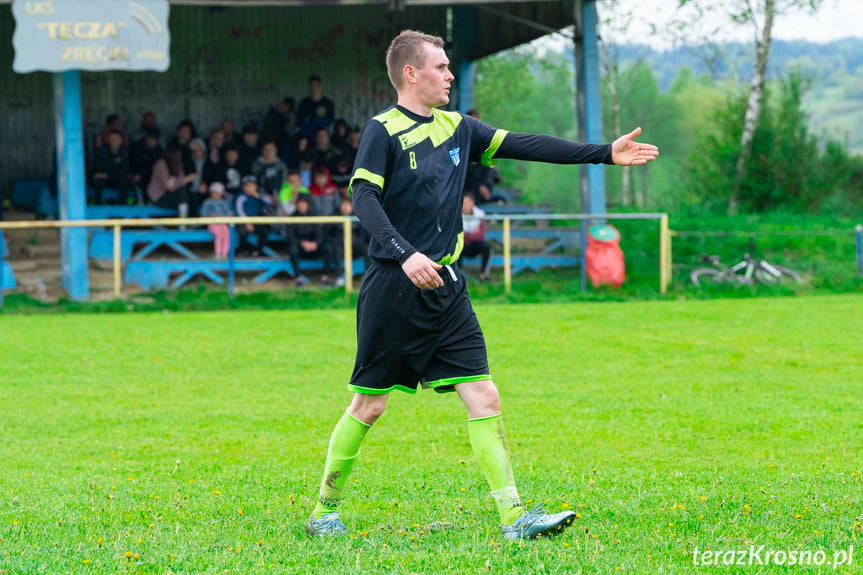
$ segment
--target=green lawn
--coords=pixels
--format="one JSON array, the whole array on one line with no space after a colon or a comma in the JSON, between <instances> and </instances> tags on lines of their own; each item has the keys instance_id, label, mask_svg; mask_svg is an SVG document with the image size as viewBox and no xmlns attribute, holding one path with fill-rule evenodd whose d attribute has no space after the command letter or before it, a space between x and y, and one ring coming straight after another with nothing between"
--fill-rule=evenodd
<instances>
[{"instance_id":1,"label":"green lawn","mask_svg":"<svg viewBox=\"0 0 863 575\"><path fill-rule=\"evenodd\" d=\"M580 515L569 532L550 540L512 544L501 542L494 509L468 444L464 410L455 396L394 394L383 417L368 436L342 509L351 537L335 541L309 540L301 527L313 504L330 431L351 398L346 390L355 344L352 310L130 314L1 316L0 328L0 574L35 573L712 573L861 572L863 550L855 549L854 565L841 567L693 566L693 550L746 550L751 544L772 551L846 551L863 540L863 298L850 295L733 300L480 306L477 311L487 335L492 372L499 387L521 495L531 505L543 500L551 510L574 509Z\"/></svg>"}]
</instances>

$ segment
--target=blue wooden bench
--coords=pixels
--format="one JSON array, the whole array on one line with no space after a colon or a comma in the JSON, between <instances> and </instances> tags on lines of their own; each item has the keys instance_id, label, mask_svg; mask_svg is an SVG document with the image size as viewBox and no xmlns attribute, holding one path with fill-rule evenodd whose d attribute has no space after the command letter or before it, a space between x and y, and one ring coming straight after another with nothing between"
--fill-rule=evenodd
<instances>
[{"instance_id":1,"label":"blue wooden bench","mask_svg":"<svg viewBox=\"0 0 863 575\"><path fill-rule=\"evenodd\" d=\"M145 290L170 288L177 290L199 273L218 284L222 284L224 280L217 272L228 272L229 264L228 260L183 260L138 260L130 261L126 268L125 282L139 285ZM234 270L238 272L261 272L253 279L257 283L263 283L281 272L295 276L291 262L285 259L267 258L256 259L238 259L233 262ZM323 266L323 260L304 260L300 259L300 270L320 270ZM353 270L355 274L362 274L365 268L363 258L358 258L353 261ZM170 279L172 274L179 274L172 283Z\"/></svg>"},{"instance_id":2,"label":"blue wooden bench","mask_svg":"<svg viewBox=\"0 0 863 575\"><path fill-rule=\"evenodd\" d=\"M549 204L502 204L486 203L479 207L488 215L497 215L501 216L514 215L539 214L550 214L553 210L553 206Z\"/></svg>"},{"instance_id":3,"label":"blue wooden bench","mask_svg":"<svg viewBox=\"0 0 863 575\"><path fill-rule=\"evenodd\" d=\"M177 210L153 206L115 205L86 206L86 219L94 220L103 219L118 219L164 218L177 217L178 213Z\"/></svg>"},{"instance_id":4,"label":"blue wooden bench","mask_svg":"<svg viewBox=\"0 0 863 575\"><path fill-rule=\"evenodd\" d=\"M157 249L163 247L170 249L177 254L190 259L199 258L187 246L187 244L213 244L214 236L207 229L177 230L122 229L121 234L121 262L125 263L131 259L136 260L142 260L151 254ZM105 260L113 260L114 241L113 230L107 230L94 232L90 241L89 256L94 259ZM271 244L284 241L282 236L270 232L268 239ZM281 257L267 246L264 251L268 257ZM146 244L137 253L133 253L136 244ZM234 233L234 245L237 246L237 237Z\"/></svg>"},{"instance_id":5,"label":"blue wooden bench","mask_svg":"<svg viewBox=\"0 0 863 575\"><path fill-rule=\"evenodd\" d=\"M579 230L552 227L543 229L529 228L512 228L510 232L511 239L533 239L551 241L537 254L512 254L511 259L512 273L516 274L525 270L531 270L538 271L543 268L552 267L570 267L581 265L581 256L555 254L560 249L571 251L577 249L581 243ZM486 240L503 245L503 229L492 228L486 231ZM503 268L504 263L502 254L494 255L489 262L492 267ZM462 264L468 266L481 266L481 258L477 256L463 259Z\"/></svg>"},{"instance_id":6,"label":"blue wooden bench","mask_svg":"<svg viewBox=\"0 0 863 575\"><path fill-rule=\"evenodd\" d=\"M50 182L48 178L34 178L30 179L17 179L12 182L12 196L11 201L12 205L35 212L38 207L44 191L49 190Z\"/></svg>"}]
</instances>

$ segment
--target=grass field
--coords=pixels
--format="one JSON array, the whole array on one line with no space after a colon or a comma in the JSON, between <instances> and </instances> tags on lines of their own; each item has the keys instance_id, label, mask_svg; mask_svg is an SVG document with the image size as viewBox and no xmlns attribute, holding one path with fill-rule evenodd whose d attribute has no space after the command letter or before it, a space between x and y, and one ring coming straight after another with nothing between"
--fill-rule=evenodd
<instances>
[{"instance_id":1,"label":"grass field","mask_svg":"<svg viewBox=\"0 0 863 575\"><path fill-rule=\"evenodd\" d=\"M693 551L714 550L825 551L826 561L863 540L863 299L851 295L737 300L481 306L476 310L486 331L492 372L499 387L521 495L532 505L545 500L550 510L574 509L579 516L571 530L554 539L512 544L501 542L494 509L468 444L464 411L455 396L393 394L388 410L367 438L342 510L351 537L335 541L308 540L302 528L315 496L330 431L350 399L346 389L355 346L352 310L131 314L2 316L0 325L0 573L636 573L861 573L863 552L857 549L851 566L693 566Z\"/></svg>"}]
</instances>

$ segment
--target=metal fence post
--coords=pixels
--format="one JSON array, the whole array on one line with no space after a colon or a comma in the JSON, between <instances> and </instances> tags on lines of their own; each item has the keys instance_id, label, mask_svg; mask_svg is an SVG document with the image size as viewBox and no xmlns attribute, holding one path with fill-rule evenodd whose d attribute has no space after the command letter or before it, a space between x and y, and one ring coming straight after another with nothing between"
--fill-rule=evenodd
<instances>
[{"instance_id":1,"label":"metal fence post","mask_svg":"<svg viewBox=\"0 0 863 575\"><path fill-rule=\"evenodd\" d=\"M863 278L863 225L859 224L855 227L856 239L857 262L858 270L858 276Z\"/></svg>"},{"instance_id":2,"label":"metal fence post","mask_svg":"<svg viewBox=\"0 0 863 575\"><path fill-rule=\"evenodd\" d=\"M229 243L228 266L228 293L230 301L234 299L234 242L235 228L234 224L230 224L229 229Z\"/></svg>"},{"instance_id":3,"label":"metal fence post","mask_svg":"<svg viewBox=\"0 0 863 575\"><path fill-rule=\"evenodd\" d=\"M512 289L511 248L511 223L510 218L504 218L503 223L504 272L505 293L510 294Z\"/></svg>"},{"instance_id":4,"label":"metal fence post","mask_svg":"<svg viewBox=\"0 0 863 575\"><path fill-rule=\"evenodd\" d=\"M671 257L669 223L669 218L667 214L663 214L660 220L660 293L664 296L667 292L667 288L670 281Z\"/></svg>"},{"instance_id":5,"label":"metal fence post","mask_svg":"<svg viewBox=\"0 0 863 575\"><path fill-rule=\"evenodd\" d=\"M113 232L113 270L114 292L114 297L119 299L121 296L121 226L119 223L114 225Z\"/></svg>"},{"instance_id":6,"label":"metal fence post","mask_svg":"<svg viewBox=\"0 0 863 575\"><path fill-rule=\"evenodd\" d=\"M346 217L343 222L343 227L344 231L343 236L344 267L345 283L345 295L348 300L350 298L350 294L353 290L353 263L352 240L352 223L350 219Z\"/></svg>"}]
</instances>

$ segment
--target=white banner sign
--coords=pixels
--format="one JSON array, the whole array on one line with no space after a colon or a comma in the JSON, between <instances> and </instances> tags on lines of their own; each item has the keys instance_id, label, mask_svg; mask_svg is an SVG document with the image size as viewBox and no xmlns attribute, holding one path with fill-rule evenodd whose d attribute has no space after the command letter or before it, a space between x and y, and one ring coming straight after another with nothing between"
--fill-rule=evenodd
<instances>
[{"instance_id":1,"label":"white banner sign","mask_svg":"<svg viewBox=\"0 0 863 575\"><path fill-rule=\"evenodd\" d=\"M138 71L147 70L163 72L168 69L170 40L168 24L169 5L167 0L13 0L12 10L16 25L13 40L15 54L13 69L19 73L38 71L61 72L71 70L99 71L112 70Z\"/></svg>"}]
</instances>

